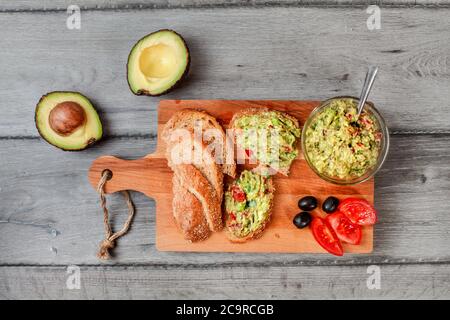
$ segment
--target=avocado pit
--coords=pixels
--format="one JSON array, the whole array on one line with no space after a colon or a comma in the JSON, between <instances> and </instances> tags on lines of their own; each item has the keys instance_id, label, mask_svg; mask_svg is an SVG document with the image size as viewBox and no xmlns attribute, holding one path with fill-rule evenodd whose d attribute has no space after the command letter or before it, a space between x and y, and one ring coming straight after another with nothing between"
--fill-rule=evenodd
<instances>
[{"instance_id":1,"label":"avocado pit","mask_svg":"<svg viewBox=\"0 0 450 320\"><path fill-rule=\"evenodd\" d=\"M78 151L83 150L90 146L102 138L103 132L102 124L99 116L95 108L87 97L78 92L64 91L54 91L43 95L36 106L35 115L35 122L37 130L44 140L53 145L65 151Z\"/></svg>"},{"instance_id":2,"label":"avocado pit","mask_svg":"<svg viewBox=\"0 0 450 320\"><path fill-rule=\"evenodd\" d=\"M65 136L72 134L78 128L85 124L86 120L86 115L84 109L78 103L70 101L66 101L58 104L50 111L49 116L49 124L52 130L55 131L58 135Z\"/></svg>"}]
</instances>

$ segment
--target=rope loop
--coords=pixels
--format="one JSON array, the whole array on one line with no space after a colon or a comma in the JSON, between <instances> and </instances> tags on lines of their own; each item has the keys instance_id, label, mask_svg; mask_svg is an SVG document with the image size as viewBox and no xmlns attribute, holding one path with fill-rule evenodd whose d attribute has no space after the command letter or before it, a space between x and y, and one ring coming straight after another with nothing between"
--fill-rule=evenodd
<instances>
[{"instance_id":1,"label":"rope loop","mask_svg":"<svg viewBox=\"0 0 450 320\"><path fill-rule=\"evenodd\" d=\"M135 212L135 208L129 193L128 191L121 191L124 196L128 207L128 216L126 221L122 229L115 233L113 233L109 221L109 214L106 203L105 192L105 186L108 180L112 179L112 172L109 170L104 170L98 184L97 189L98 194L99 192L101 205L104 214L103 217L105 232L105 238L100 244L100 248L97 257L103 260L107 260L111 258L110 254L110 250L114 248L116 244L116 240L127 233L129 229L133 219Z\"/></svg>"}]
</instances>

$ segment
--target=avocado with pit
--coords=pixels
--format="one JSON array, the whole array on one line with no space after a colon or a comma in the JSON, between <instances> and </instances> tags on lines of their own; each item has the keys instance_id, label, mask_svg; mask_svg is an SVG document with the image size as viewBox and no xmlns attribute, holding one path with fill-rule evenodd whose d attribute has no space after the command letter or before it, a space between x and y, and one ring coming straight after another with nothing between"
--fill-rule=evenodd
<instances>
[{"instance_id":1,"label":"avocado with pit","mask_svg":"<svg viewBox=\"0 0 450 320\"><path fill-rule=\"evenodd\" d=\"M139 40L134 46L129 54L127 66L127 77L129 86L132 92L137 95L143 95L156 96L164 94L168 92L176 86L181 80L185 78L189 70L190 62L190 53L185 41L179 34L172 30L165 29L157 31L146 36Z\"/></svg>"},{"instance_id":2,"label":"avocado with pit","mask_svg":"<svg viewBox=\"0 0 450 320\"><path fill-rule=\"evenodd\" d=\"M36 107L35 116L35 124L41 136L49 143L63 150L70 151L77 151L85 149L101 139L103 131L100 119L96 110L88 98L77 92L51 92L42 96Z\"/></svg>"}]
</instances>

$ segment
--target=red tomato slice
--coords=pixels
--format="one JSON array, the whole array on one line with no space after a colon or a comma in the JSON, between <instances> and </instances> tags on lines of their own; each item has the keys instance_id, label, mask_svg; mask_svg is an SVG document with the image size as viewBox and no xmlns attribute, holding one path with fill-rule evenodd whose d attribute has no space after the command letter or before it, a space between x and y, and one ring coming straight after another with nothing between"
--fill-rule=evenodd
<instances>
[{"instance_id":1,"label":"red tomato slice","mask_svg":"<svg viewBox=\"0 0 450 320\"><path fill-rule=\"evenodd\" d=\"M342 213L338 211L334 213L327 216L325 220L328 222L331 227L335 232L338 238L342 241L350 244L357 245L360 243L362 235L362 231L360 226L351 222L349 218Z\"/></svg>"},{"instance_id":2,"label":"red tomato slice","mask_svg":"<svg viewBox=\"0 0 450 320\"><path fill-rule=\"evenodd\" d=\"M246 201L246 196L244 192L239 186L235 185L231 187L231 190L232 196L235 201L240 202Z\"/></svg>"},{"instance_id":3,"label":"red tomato slice","mask_svg":"<svg viewBox=\"0 0 450 320\"><path fill-rule=\"evenodd\" d=\"M315 217L312 221L310 226L314 237L317 242L326 250L330 253L337 256L343 256L343 249L341 244L334 231L325 220L321 218Z\"/></svg>"},{"instance_id":4,"label":"red tomato slice","mask_svg":"<svg viewBox=\"0 0 450 320\"><path fill-rule=\"evenodd\" d=\"M339 203L338 210L344 214L350 219L352 223L360 225L372 225L376 223L377 219L377 215L376 211L370 203L363 199L353 198L348 198Z\"/></svg>"}]
</instances>

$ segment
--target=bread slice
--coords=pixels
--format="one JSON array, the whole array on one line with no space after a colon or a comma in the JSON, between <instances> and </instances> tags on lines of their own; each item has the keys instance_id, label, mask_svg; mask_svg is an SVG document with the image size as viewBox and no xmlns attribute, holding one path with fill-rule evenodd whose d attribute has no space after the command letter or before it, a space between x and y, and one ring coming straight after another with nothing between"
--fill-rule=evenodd
<instances>
[{"instance_id":1,"label":"bread slice","mask_svg":"<svg viewBox=\"0 0 450 320\"><path fill-rule=\"evenodd\" d=\"M221 202L218 197L214 188L213 187L199 170L193 164L178 164L173 167L174 173L179 180L180 184L196 197L202 204L204 215L211 231L220 231L223 227L221 207Z\"/></svg>"},{"instance_id":2,"label":"bread slice","mask_svg":"<svg viewBox=\"0 0 450 320\"><path fill-rule=\"evenodd\" d=\"M234 243L244 243L250 240L258 238L262 236L263 232L270 221L273 205L274 194L275 190L272 178L268 177L266 181L267 194L270 198L270 202L267 216L261 223L258 228L254 230L245 236L244 237L240 237L236 235L232 232L231 224L234 222L229 211L225 210L225 214L226 234L229 240ZM228 185L227 187L228 191L232 185L233 185L234 181Z\"/></svg>"},{"instance_id":3,"label":"bread slice","mask_svg":"<svg viewBox=\"0 0 450 320\"><path fill-rule=\"evenodd\" d=\"M212 231L220 231L223 227L221 206L223 195L223 170L228 167L217 163L216 157L222 157L225 135L222 128L213 117L204 112L188 109L184 109L174 114L166 124L162 133L162 138L166 145L166 155L169 165L174 172L173 185L174 196L173 201L173 214L178 225L186 240L197 241L207 238ZM209 129L214 129L213 137L220 140L218 146L215 140L205 139L206 134ZM215 154L216 150L221 154ZM221 147L215 150L217 146ZM231 163L234 164L234 158Z\"/></svg>"},{"instance_id":4,"label":"bread slice","mask_svg":"<svg viewBox=\"0 0 450 320\"><path fill-rule=\"evenodd\" d=\"M296 127L300 129L300 127L298 119L284 112L263 107L261 108L251 108L243 110L239 112L235 113L230 122L230 128L235 129L239 129L236 124L236 123L241 117L261 114L267 112L273 112L292 121ZM286 176L289 174L290 167L284 167L280 168L276 168L277 171ZM259 162L259 166L256 170L260 172L264 172L267 171L268 165ZM299 149L299 144L300 138L298 138L295 145L295 148ZM234 136L234 142L237 146L236 136Z\"/></svg>"},{"instance_id":5,"label":"bread slice","mask_svg":"<svg viewBox=\"0 0 450 320\"><path fill-rule=\"evenodd\" d=\"M195 196L182 186L177 176L173 176L173 187L173 214L176 224L186 240L193 242L204 240L210 236L211 232L205 216L203 213L203 207L200 201Z\"/></svg>"},{"instance_id":6,"label":"bread slice","mask_svg":"<svg viewBox=\"0 0 450 320\"><path fill-rule=\"evenodd\" d=\"M260 107L262 108L250 108L242 110L234 114L230 122L230 126L231 128L235 128L235 123L240 117L248 115L253 115L265 112L274 112L283 116L289 119L298 127L300 127L298 119L287 113L265 107Z\"/></svg>"},{"instance_id":7,"label":"bread slice","mask_svg":"<svg viewBox=\"0 0 450 320\"><path fill-rule=\"evenodd\" d=\"M171 139L170 137L174 129L185 129L193 131L195 127L201 125L204 134L208 129L215 129L219 134L221 138L221 154L217 155L213 153L212 156L220 159L222 172L232 177L235 177L236 171L236 165L234 161L233 154L230 150L231 141L227 138L223 128L222 127L213 116L204 111L192 109L183 109L174 114L166 124L162 133L162 138L167 144ZM214 142L212 138L210 141L203 141L208 145Z\"/></svg>"},{"instance_id":8,"label":"bread slice","mask_svg":"<svg viewBox=\"0 0 450 320\"><path fill-rule=\"evenodd\" d=\"M170 137L171 140L167 143L166 152L166 156L168 160L168 164L174 172L174 167L177 165L174 161L173 157L179 156L176 152L187 152L190 159L188 163L194 165L203 175L213 187L220 202L222 202L223 194L223 173L219 165L216 164L214 158L210 152L208 152L206 144L201 141L201 140L194 137L193 133L189 133L189 141L184 141L173 136ZM197 155L199 155L199 159L196 159ZM189 151L185 149L190 148Z\"/></svg>"}]
</instances>

